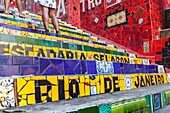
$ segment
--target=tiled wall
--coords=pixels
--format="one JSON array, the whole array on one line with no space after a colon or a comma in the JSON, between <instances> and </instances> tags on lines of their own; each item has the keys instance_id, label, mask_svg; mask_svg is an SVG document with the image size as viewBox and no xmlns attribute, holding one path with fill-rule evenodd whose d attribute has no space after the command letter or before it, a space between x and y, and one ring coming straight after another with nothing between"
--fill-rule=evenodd
<instances>
[{"instance_id":1,"label":"tiled wall","mask_svg":"<svg viewBox=\"0 0 170 113\"><path fill-rule=\"evenodd\" d=\"M170 9L170 1L168 0L164 0L165 2L164 6L166 6L163 8L167 9Z\"/></svg>"},{"instance_id":2,"label":"tiled wall","mask_svg":"<svg viewBox=\"0 0 170 113\"><path fill-rule=\"evenodd\" d=\"M77 98L87 96L95 95L99 94L126 90L133 89L146 86L150 86L154 85L163 84L167 83L166 76L166 74L133 74L119 75L114 74L110 75L87 75L79 76L81 75L67 76L34 76L18 78L14 79L15 78L5 78L1 80L0 81L0 90L3 92L0 92L1 105L0 109L13 106L24 106L30 104L34 104L42 102L49 102L67 99ZM33 69L28 69L31 70Z\"/></svg>"},{"instance_id":3,"label":"tiled wall","mask_svg":"<svg viewBox=\"0 0 170 113\"><path fill-rule=\"evenodd\" d=\"M151 15L150 9L150 5L148 0L137 1L133 0L128 1L124 1L112 7L108 8L104 7L104 3L108 1L104 0L101 4L90 10L84 12L83 13L81 9L80 19L81 17L81 27L90 31L106 38L120 44L132 49L133 50L139 53L143 53L143 43L144 41L148 41L152 39L152 33L151 24L150 13ZM121 18L116 20L118 20L118 22L114 23L114 20L110 18L112 14L113 16L112 17L116 16L116 18L120 18L118 17L121 13L121 11L126 11L126 13L122 14ZM152 54L152 52L150 48L149 50L149 54ZM88 8L87 1L86 2L86 9Z\"/></svg>"},{"instance_id":4,"label":"tiled wall","mask_svg":"<svg viewBox=\"0 0 170 113\"><path fill-rule=\"evenodd\" d=\"M165 72L160 72L159 67L156 65L149 65L143 64L141 61L141 64L133 64L117 62L100 61L84 60L67 59L45 58L34 57L26 56L16 56L0 55L0 76L4 76L21 75L21 76L26 75L31 75L29 74L36 75L78 75L91 74L95 75L100 74L129 74L148 73L163 73ZM163 70L165 69L162 66Z\"/></svg>"},{"instance_id":5,"label":"tiled wall","mask_svg":"<svg viewBox=\"0 0 170 113\"><path fill-rule=\"evenodd\" d=\"M132 112L136 113L137 112L148 113L152 113L160 109L165 107L166 106L170 103L170 91L164 91L159 93L147 95L143 97L139 98L137 98L126 100L120 102L112 103L114 104L101 105L87 108L81 109L80 109L77 111L72 111L66 113L88 113L86 112L93 113L127 113Z\"/></svg>"}]
</instances>

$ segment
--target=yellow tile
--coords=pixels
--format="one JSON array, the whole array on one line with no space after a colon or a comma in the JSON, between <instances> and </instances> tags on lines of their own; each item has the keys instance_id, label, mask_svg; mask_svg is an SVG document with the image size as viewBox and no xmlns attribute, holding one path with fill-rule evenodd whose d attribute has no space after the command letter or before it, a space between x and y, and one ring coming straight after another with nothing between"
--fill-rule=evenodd
<instances>
[{"instance_id":1,"label":"yellow tile","mask_svg":"<svg viewBox=\"0 0 170 113\"><path fill-rule=\"evenodd\" d=\"M58 57L59 58L67 59L66 58L66 49L63 49L59 48Z\"/></svg>"},{"instance_id":2,"label":"yellow tile","mask_svg":"<svg viewBox=\"0 0 170 113\"><path fill-rule=\"evenodd\" d=\"M88 52L87 55L87 60L94 60L94 52Z\"/></svg>"},{"instance_id":3,"label":"yellow tile","mask_svg":"<svg viewBox=\"0 0 170 113\"><path fill-rule=\"evenodd\" d=\"M17 89L18 91L18 95L24 95L28 94L35 93L35 85L34 81L28 81L26 85L24 86L20 84L21 83L17 81L19 87L24 87L20 89L22 90Z\"/></svg>"},{"instance_id":4,"label":"yellow tile","mask_svg":"<svg viewBox=\"0 0 170 113\"><path fill-rule=\"evenodd\" d=\"M48 81L52 84L54 85L58 85L58 76L46 76Z\"/></svg>"},{"instance_id":5,"label":"yellow tile","mask_svg":"<svg viewBox=\"0 0 170 113\"><path fill-rule=\"evenodd\" d=\"M18 94L19 92L22 88L25 84L26 85L27 82L26 81L24 78L17 78L17 90Z\"/></svg>"},{"instance_id":6,"label":"yellow tile","mask_svg":"<svg viewBox=\"0 0 170 113\"><path fill-rule=\"evenodd\" d=\"M58 80L63 80L64 79L63 76L58 76Z\"/></svg>"},{"instance_id":7,"label":"yellow tile","mask_svg":"<svg viewBox=\"0 0 170 113\"><path fill-rule=\"evenodd\" d=\"M105 93L105 89L104 80L104 76L102 75L100 75L100 86L101 90L100 88L101 93L100 91L101 95L103 93Z\"/></svg>"},{"instance_id":8,"label":"yellow tile","mask_svg":"<svg viewBox=\"0 0 170 113\"><path fill-rule=\"evenodd\" d=\"M69 77L68 76L64 76L64 89L65 91L69 91Z\"/></svg>"},{"instance_id":9,"label":"yellow tile","mask_svg":"<svg viewBox=\"0 0 170 113\"><path fill-rule=\"evenodd\" d=\"M85 86L84 82L85 82L84 76L79 76L80 83L79 84L80 97L86 96L85 95Z\"/></svg>"},{"instance_id":10,"label":"yellow tile","mask_svg":"<svg viewBox=\"0 0 170 113\"><path fill-rule=\"evenodd\" d=\"M90 95L90 89L89 76L85 76L85 95L88 96Z\"/></svg>"},{"instance_id":11,"label":"yellow tile","mask_svg":"<svg viewBox=\"0 0 170 113\"><path fill-rule=\"evenodd\" d=\"M40 86L40 90L42 94L45 93L47 93L47 86Z\"/></svg>"},{"instance_id":12,"label":"yellow tile","mask_svg":"<svg viewBox=\"0 0 170 113\"><path fill-rule=\"evenodd\" d=\"M30 56L34 56L33 47L32 45L25 44L25 54L23 55Z\"/></svg>"},{"instance_id":13,"label":"yellow tile","mask_svg":"<svg viewBox=\"0 0 170 113\"><path fill-rule=\"evenodd\" d=\"M27 105L27 101L25 100L20 100L19 102L19 106L26 106Z\"/></svg>"},{"instance_id":14,"label":"yellow tile","mask_svg":"<svg viewBox=\"0 0 170 113\"><path fill-rule=\"evenodd\" d=\"M52 101L58 101L59 99L58 84L57 86L52 86Z\"/></svg>"},{"instance_id":15,"label":"yellow tile","mask_svg":"<svg viewBox=\"0 0 170 113\"><path fill-rule=\"evenodd\" d=\"M31 76L31 80L46 80L46 76Z\"/></svg>"},{"instance_id":16,"label":"yellow tile","mask_svg":"<svg viewBox=\"0 0 170 113\"><path fill-rule=\"evenodd\" d=\"M27 100L28 104L36 104L35 95L34 94L32 95L28 95L28 99Z\"/></svg>"}]
</instances>

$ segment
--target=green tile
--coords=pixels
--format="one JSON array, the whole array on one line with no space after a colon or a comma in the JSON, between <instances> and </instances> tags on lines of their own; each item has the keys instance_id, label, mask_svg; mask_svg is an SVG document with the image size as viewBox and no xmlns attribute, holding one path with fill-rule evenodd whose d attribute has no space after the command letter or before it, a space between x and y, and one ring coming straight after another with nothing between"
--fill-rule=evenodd
<instances>
[{"instance_id":1,"label":"green tile","mask_svg":"<svg viewBox=\"0 0 170 113\"><path fill-rule=\"evenodd\" d=\"M77 45L77 50L83 50L83 46L81 45Z\"/></svg>"},{"instance_id":2,"label":"green tile","mask_svg":"<svg viewBox=\"0 0 170 113\"><path fill-rule=\"evenodd\" d=\"M61 42L52 42L53 47L62 48L62 46Z\"/></svg>"},{"instance_id":3,"label":"green tile","mask_svg":"<svg viewBox=\"0 0 170 113\"><path fill-rule=\"evenodd\" d=\"M73 50L77 50L77 45L75 44L69 44L69 49Z\"/></svg>"},{"instance_id":4,"label":"green tile","mask_svg":"<svg viewBox=\"0 0 170 113\"><path fill-rule=\"evenodd\" d=\"M23 40L21 36L16 36L16 43L20 43L19 44L23 43Z\"/></svg>"},{"instance_id":5,"label":"green tile","mask_svg":"<svg viewBox=\"0 0 170 113\"><path fill-rule=\"evenodd\" d=\"M105 53L105 49L99 48L98 47L98 52Z\"/></svg>"},{"instance_id":6,"label":"green tile","mask_svg":"<svg viewBox=\"0 0 170 113\"><path fill-rule=\"evenodd\" d=\"M117 51L115 51L111 50L110 53L114 55L117 55Z\"/></svg>"},{"instance_id":7,"label":"green tile","mask_svg":"<svg viewBox=\"0 0 170 113\"><path fill-rule=\"evenodd\" d=\"M78 113L99 113L99 107L89 107L91 108L87 108L79 110Z\"/></svg>"},{"instance_id":8,"label":"green tile","mask_svg":"<svg viewBox=\"0 0 170 113\"><path fill-rule=\"evenodd\" d=\"M42 44L43 46L47 46L52 47L52 42L47 40L42 40Z\"/></svg>"},{"instance_id":9,"label":"green tile","mask_svg":"<svg viewBox=\"0 0 170 113\"><path fill-rule=\"evenodd\" d=\"M90 46L90 51L97 52L99 50L97 48L91 47Z\"/></svg>"},{"instance_id":10,"label":"green tile","mask_svg":"<svg viewBox=\"0 0 170 113\"><path fill-rule=\"evenodd\" d=\"M34 43L34 39L30 38L24 37L22 38L24 43L33 45Z\"/></svg>"},{"instance_id":11,"label":"green tile","mask_svg":"<svg viewBox=\"0 0 170 113\"><path fill-rule=\"evenodd\" d=\"M110 54L110 50L105 50L105 53Z\"/></svg>"},{"instance_id":12,"label":"green tile","mask_svg":"<svg viewBox=\"0 0 170 113\"><path fill-rule=\"evenodd\" d=\"M4 42L15 42L15 37L16 36L12 35L1 34L0 36L0 40Z\"/></svg>"},{"instance_id":13,"label":"green tile","mask_svg":"<svg viewBox=\"0 0 170 113\"><path fill-rule=\"evenodd\" d=\"M84 51L90 51L90 47L88 46L84 46Z\"/></svg>"},{"instance_id":14,"label":"green tile","mask_svg":"<svg viewBox=\"0 0 170 113\"><path fill-rule=\"evenodd\" d=\"M38 39L34 39L34 45L37 45L42 46L42 40Z\"/></svg>"},{"instance_id":15,"label":"green tile","mask_svg":"<svg viewBox=\"0 0 170 113\"><path fill-rule=\"evenodd\" d=\"M62 48L69 49L69 44L68 43L64 43L63 41L62 46Z\"/></svg>"}]
</instances>

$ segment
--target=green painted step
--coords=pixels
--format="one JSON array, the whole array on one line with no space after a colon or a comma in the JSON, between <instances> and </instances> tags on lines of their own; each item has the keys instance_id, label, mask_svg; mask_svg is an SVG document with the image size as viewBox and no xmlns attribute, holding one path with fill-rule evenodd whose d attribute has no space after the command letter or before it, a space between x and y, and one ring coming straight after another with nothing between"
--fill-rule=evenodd
<instances>
[{"instance_id":1,"label":"green painted step","mask_svg":"<svg viewBox=\"0 0 170 113\"><path fill-rule=\"evenodd\" d=\"M111 54L116 55L127 56L127 53L124 53L111 50L108 50L100 48L96 48L88 46L85 46L77 44L71 44L63 42L58 42L46 40L43 40L31 38L20 36L8 35L4 34L0 34L0 41L5 42L12 42L20 44L24 44L22 43L33 45L44 46L51 47L55 47L67 49L74 50L88 51L97 52Z\"/></svg>"}]
</instances>

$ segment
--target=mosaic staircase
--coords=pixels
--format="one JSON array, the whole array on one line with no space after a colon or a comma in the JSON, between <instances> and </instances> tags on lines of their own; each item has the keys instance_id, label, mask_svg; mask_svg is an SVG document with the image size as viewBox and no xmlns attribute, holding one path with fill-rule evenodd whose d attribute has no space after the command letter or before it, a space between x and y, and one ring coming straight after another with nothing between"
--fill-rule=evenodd
<instances>
[{"instance_id":1,"label":"mosaic staircase","mask_svg":"<svg viewBox=\"0 0 170 113\"><path fill-rule=\"evenodd\" d=\"M0 92L0 102L1 104L0 109L17 106L24 106L32 104L49 102L96 95L100 94L133 89L148 86L163 84L167 84L166 74L163 66L151 64L148 59L137 58L135 54L127 53L126 51L105 42L105 41L91 35L63 21L59 20L59 28L61 33L61 37L56 37L52 25L49 25L50 31L50 36L44 35L43 26L40 16L32 14L26 14L26 18L20 18L15 15L6 15L0 12L0 74L1 78L0 83L0 88L3 92Z\"/></svg>"}]
</instances>

